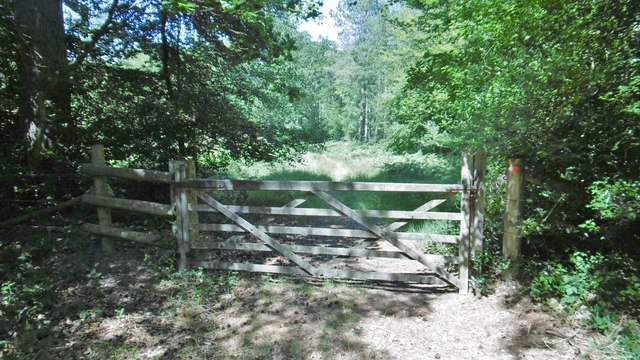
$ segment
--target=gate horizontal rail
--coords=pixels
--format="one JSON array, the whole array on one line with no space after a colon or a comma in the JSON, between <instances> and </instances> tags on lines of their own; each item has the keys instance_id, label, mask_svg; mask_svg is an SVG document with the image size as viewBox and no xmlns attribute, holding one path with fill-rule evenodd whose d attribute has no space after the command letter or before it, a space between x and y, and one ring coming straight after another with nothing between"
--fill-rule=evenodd
<instances>
[{"instance_id":1,"label":"gate horizontal rail","mask_svg":"<svg viewBox=\"0 0 640 360\"><path fill-rule=\"evenodd\" d=\"M432 184L410 183L389 183L367 182L342 182L320 181L264 181L242 180L216 180L196 179L177 182L173 185L179 188L223 190L247 190L298 191L362 191L415 192L429 192L444 193L470 191L475 189L472 187L467 187L457 184Z\"/></svg>"},{"instance_id":2,"label":"gate horizontal rail","mask_svg":"<svg viewBox=\"0 0 640 360\"><path fill-rule=\"evenodd\" d=\"M272 207L246 206L240 206L230 205L226 207L235 213L252 214L263 214L289 216L310 216L333 217L345 217L337 211L329 209L313 208L294 208ZM417 220L444 220L461 221L462 215L458 212L439 212L417 211L410 211L368 210L353 210L364 217L377 218ZM190 205L189 210L205 212L216 212L216 210L204 205Z\"/></svg>"}]
</instances>

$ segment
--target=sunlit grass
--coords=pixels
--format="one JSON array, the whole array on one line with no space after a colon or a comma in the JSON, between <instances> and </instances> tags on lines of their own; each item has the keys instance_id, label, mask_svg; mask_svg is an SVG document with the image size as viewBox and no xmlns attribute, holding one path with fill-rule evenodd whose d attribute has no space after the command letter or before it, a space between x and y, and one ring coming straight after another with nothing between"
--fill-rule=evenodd
<instances>
[{"instance_id":1,"label":"sunlit grass","mask_svg":"<svg viewBox=\"0 0 640 360\"><path fill-rule=\"evenodd\" d=\"M236 179L279 180L298 181L302 180L313 181L379 182L455 184L459 182L459 159L453 156L428 154L424 155L417 154L402 156L390 153L380 146L374 145L361 146L348 142L333 142L326 145L322 151L310 152L304 155L299 163L234 163L228 167L226 177ZM332 192L333 196L353 209L408 210L412 210L433 199L441 198L440 194L426 193L353 192ZM218 195L222 197L226 196L231 204L245 203L255 205L283 205L290 201L303 195L303 192L281 191L251 191L233 195ZM439 207L444 211L457 211L458 200L454 198ZM310 207L327 208L326 204L318 199L310 199L302 207Z\"/></svg>"}]
</instances>

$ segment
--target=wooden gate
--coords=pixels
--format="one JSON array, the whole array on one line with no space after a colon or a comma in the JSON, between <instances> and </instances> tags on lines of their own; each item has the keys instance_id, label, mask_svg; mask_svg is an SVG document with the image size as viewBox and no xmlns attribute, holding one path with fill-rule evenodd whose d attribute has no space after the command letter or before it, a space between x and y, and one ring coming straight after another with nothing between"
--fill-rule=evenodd
<instances>
[{"instance_id":1,"label":"wooden gate","mask_svg":"<svg viewBox=\"0 0 640 360\"><path fill-rule=\"evenodd\" d=\"M468 292L469 266L471 255L482 248L484 171L485 163L484 154L463 155L462 184L437 184L306 181L243 181L194 179L187 173L188 163L183 161L173 162L173 190L176 212L176 227L181 269L195 267L353 279L414 282L425 284L439 284L457 287L462 294ZM375 192L392 193L396 196L430 193L438 195L411 211L403 210L354 209L338 199L344 192ZM282 206L252 206L225 201L222 192L237 194L255 193L264 191L295 192L303 195ZM452 235L402 231L411 220L459 221L459 234ZM365 271L353 266L354 258L362 264L372 260L374 267L382 267L374 259L404 259L420 266L420 270L408 272ZM428 255L415 246L415 242L436 242L457 244L458 256ZM457 194L461 194L459 212L432 211ZM266 263L256 263L256 257L249 258L241 253L274 254ZM314 226L302 226L293 220L313 218ZM324 206L310 205L311 199L320 199ZM337 220L327 226L317 225L331 219ZM305 239L306 244L295 244L299 239ZM215 222L206 223L198 219L210 219Z\"/></svg>"}]
</instances>

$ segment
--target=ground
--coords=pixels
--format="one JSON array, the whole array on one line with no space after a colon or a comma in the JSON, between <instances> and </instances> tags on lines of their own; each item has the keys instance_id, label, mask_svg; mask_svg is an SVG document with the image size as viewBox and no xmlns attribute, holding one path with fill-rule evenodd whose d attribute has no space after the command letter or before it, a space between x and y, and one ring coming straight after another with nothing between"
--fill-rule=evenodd
<instances>
[{"instance_id":1,"label":"ground","mask_svg":"<svg viewBox=\"0 0 640 360\"><path fill-rule=\"evenodd\" d=\"M196 270L181 274L174 272L173 251L120 244L116 256L110 257L102 252L98 241L69 227L42 230L24 228L2 233L8 238L29 234L31 238L53 241L58 250L32 266L46 278L48 291L41 293L51 302L34 313L30 329L21 324L4 341L3 358L90 359L371 359L554 359L599 358L589 346L592 335L580 326L579 317L555 318L541 311L527 299L515 285L500 283L486 296L463 295L453 292L436 292L404 284L363 283L226 272Z\"/></svg>"}]
</instances>

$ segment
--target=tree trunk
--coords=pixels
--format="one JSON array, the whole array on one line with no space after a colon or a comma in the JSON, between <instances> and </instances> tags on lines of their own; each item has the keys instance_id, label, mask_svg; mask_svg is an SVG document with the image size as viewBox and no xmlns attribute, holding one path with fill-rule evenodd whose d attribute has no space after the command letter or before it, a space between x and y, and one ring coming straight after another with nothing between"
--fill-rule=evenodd
<instances>
[{"instance_id":1,"label":"tree trunk","mask_svg":"<svg viewBox=\"0 0 640 360\"><path fill-rule=\"evenodd\" d=\"M364 114L362 110L361 110L359 122L359 144L363 144L364 138Z\"/></svg>"},{"instance_id":2,"label":"tree trunk","mask_svg":"<svg viewBox=\"0 0 640 360\"><path fill-rule=\"evenodd\" d=\"M167 30L168 16L166 10L161 10L161 35L162 45L161 49L162 69L162 76L165 82L166 87L169 98L173 99L173 88L171 79L171 75L169 69L169 54L170 48L168 38Z\"/></svg>"},{"instance_id":3,"label":"tree trunk","mask_svg":"<svg viewBox=\"0 0 640 360\"><path fill-rule=\"evenodd\" d=\"M370 140L370 126L369 109L367 100L365 97L364 106L364 139L367 144Z\"/></svg>"},{"instance_id":4,"label":"tree trunk","mask_svg":"<svg viewBox=\"0 0 640 360\"><path fill-rule=\"evenodd\" d=\"M17 54L17 61L19 73L20 91L19 113L20 117L19 138L26 140L29 150L27 156L30 164L36 168L41 164L43 151L57 142L72 144L75 127L71 115L71 100L69 91L68 66L63 19L62 0L13 0L13 4L19 47Z\"/></svg>"}]
</instances>

